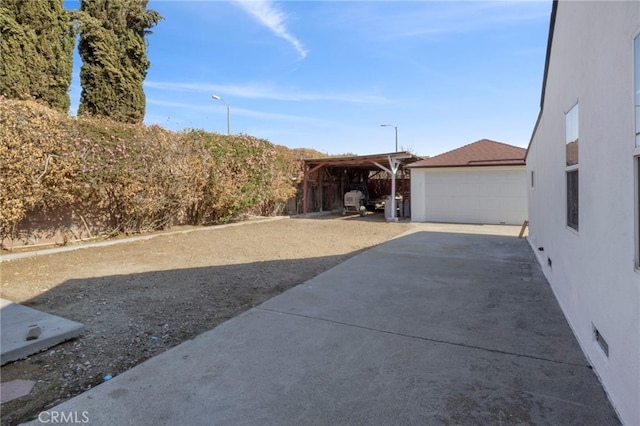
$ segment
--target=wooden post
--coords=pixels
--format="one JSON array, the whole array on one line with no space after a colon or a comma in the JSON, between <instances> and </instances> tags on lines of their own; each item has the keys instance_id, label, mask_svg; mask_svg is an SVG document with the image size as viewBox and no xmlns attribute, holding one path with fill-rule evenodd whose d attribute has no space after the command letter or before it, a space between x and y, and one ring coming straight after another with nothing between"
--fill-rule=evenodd
<instances>
[{"instance_id":1,"label":"wooden post","mask_svg":"<svg viewBox=\"0 0 640 426\"><path fill-rule=\"evenodd\" d=\"M307 181L310 174L318 170L323 167L326 163L322 163L317 165L312 169L309 169L305 162L304 169L304 173L303 180L304 178L303 187L303 214L306 215L307 213Z\"/></svg>"},{"instance_id":2,"label":"wooden post","mask_svg":"<svg viewBox=\"0 0 640 426\"><path fill-rule=\"evenodd\" d=\"M522 238L526 229L528 226L528 220L525 220L521 228L518 238Z\"/></svg>"},{"instance_id":3,"label":"wooden post","mask_svg":"<svg viewBox=\"0 0 640 426\"><path fill-rule=\"evenodd\" d=\"M307 215L307 186L308 172L309 168L305 164L303 174L303 215Z\"/></svg>"},{"instance_id":4,"label":"wooden post","mask_svg":"<svg viewBox=\"0 0 640 426\"><path fill-rule=\"evenodd\" d=\"M324 174L319 171L318 174L318 182L319 202L319 206L320 212L323 212L324 206L323 199L324 201L324 193L323 189L324 181Z\"/></svg>"}]
</instances>

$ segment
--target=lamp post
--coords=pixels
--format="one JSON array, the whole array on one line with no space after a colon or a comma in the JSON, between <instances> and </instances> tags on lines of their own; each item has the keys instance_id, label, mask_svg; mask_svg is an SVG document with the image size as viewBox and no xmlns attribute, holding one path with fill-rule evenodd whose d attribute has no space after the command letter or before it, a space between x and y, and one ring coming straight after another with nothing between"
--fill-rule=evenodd
<instances>
[{"instance_id":1,"label":"lamp post","mask_svg":"<svg viewBox=\"0 0 640 426\"><path fill-rule=\"evenodd\" d=\"M215 95L211 95L214 100L219 100L223 102L226 106L227 110L227 130L229 136L230 134L230 105L224 101L224 99L219 96Z\"/></svg>"},{"instance_id":2,"label":"lamp post","mask_svg":"<svg viewBox=\"0 0 640 426\"><path fill-rule=\"evenodd\" d=\"M393 127L395 130L395 152L398 152L398 135L397 130L398 132L398 127L393 125L387 124L382 124L379 126L384 127Z\"/></svg>"}]
</instances>

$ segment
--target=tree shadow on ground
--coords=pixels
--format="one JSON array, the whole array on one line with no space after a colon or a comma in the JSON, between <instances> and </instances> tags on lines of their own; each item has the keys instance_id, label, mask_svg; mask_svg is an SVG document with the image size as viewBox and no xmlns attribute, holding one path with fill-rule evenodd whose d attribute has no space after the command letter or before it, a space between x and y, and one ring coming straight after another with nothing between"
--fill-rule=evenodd
<instances>
[{"instance_id":1,"label":"tree shadow on ground","mask_svg":"<svg viewBox=\"0 0 640 426\"><path fill-rule=\"evenodd\" d=\"M34 418L39 413L104 381L107 375L115 376L164 351L215 327L225 321L303 282L366 250L362 249L341 255L299 259L275 260L231 265L202 267L69 280L22 304L33 308L85 324L85 331L82 336L25 359L8 364L1 368L3 382L19 379L37 381L31 395L2 404L2 425L12 425Z\"/></svg>"}]
</instances>

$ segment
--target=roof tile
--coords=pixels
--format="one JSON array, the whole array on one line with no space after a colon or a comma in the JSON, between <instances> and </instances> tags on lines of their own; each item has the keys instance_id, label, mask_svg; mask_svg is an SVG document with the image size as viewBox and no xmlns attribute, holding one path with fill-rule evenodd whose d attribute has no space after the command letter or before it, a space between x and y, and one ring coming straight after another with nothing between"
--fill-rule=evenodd
<instances>
[{"instance_id":1,"label":"roof tile","mask_svg":"<svg viewBox=\"0 0 640 426\"><path fill-rule=\"evenodd\" d=\"M409 168L448 167L502 165L524 165L525 161L526 149L486 139L483 139L445 153L416 162L408 166Z\"/></svg>"}]
</instances>

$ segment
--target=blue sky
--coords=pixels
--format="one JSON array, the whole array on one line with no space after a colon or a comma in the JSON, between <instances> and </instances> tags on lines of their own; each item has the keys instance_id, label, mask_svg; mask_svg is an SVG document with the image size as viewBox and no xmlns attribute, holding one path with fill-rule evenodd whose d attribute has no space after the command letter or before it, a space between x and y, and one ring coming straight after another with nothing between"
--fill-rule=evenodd
<instances>
[{"instance_id":1,"label":"blue sky","mask_svg":"<svg viewBox=\"0 0 640 426\"><path fill-rule=\"evenodd\" d=\"M290 1L172 1L150 0L148 6L165 17L148 37L148 57L152 63L144 85L147 101L145 122L174 130L193 128L227 134L227 103L230 107L231 133L245 133L293 148L310 148L330 154L354 153L360 155L395 151L395 129L380 124L398 126L398 146L420 155L435 155L484 138L526 147L538 114L546 48L551 1ZM79 78L80 60L76 55L71 93L71 114L75 114L80 96ZM213 94L224 100L212 100Z\"/></svg>"}]
</instances>

